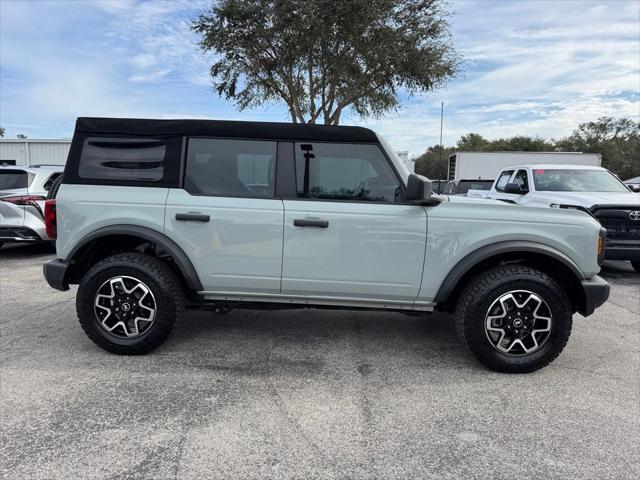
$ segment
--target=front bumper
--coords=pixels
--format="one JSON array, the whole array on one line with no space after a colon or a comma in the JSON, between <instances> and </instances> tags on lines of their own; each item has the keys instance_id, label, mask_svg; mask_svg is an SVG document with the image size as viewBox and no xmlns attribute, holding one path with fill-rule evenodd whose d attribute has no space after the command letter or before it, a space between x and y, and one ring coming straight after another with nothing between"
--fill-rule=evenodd
<instances>
[{"instance_id":1,"label":"front bumper","mask_svg":"<svg viewBox=\"0 0 640 480\"><path fill-rule=\"evenodd\" d=\"M50 286L55 289L63 291L69 290L68 276L70 264L67 263L59 259L53 260L43 264L43 270L44 276Z\"/></svg>"},{"instance_id":2,"label":"front bumper","mask_svg":"<svg viewBox=\"0 0 640 480\"><path fill-rule=\"evenodd\" d=\"M580 307L578 310L580 314L586 317L592 314L595 310L606 302L609 296L610 290L610 286L604 279L597 275L596 275L591 278L583 280L581 282L583 297Z\"/></svg>"}]
</instances>

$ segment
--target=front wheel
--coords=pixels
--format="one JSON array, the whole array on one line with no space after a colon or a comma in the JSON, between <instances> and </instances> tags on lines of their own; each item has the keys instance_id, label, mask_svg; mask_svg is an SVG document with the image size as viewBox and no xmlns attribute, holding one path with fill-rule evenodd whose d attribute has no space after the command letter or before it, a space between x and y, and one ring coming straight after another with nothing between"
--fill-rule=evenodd
<instances>
[{"instance_id":1,"label":"front wheel","mask_svg":"<svg viewBox=\"0 0 640 480\"><path fill-rule=\"evenodd\" d=\"M640 273L640 261L632 261L631 264L633 268L636 272Z\"/></svg>"},{"instance_id":2,"label":"front wheel","mask_svg":"<svg viewBox=\"0 0 640 480\"><path fill-rule=\"evenodd\" d=\"M469 283L462 293L456 309L456 326L458 332L478 360L492 370L509 373L526 373L535 371L549 364L562 352L569 338L572 325L572 311L570 302L563 288L554 280L542 272L523 265L506 265L493 268L481 274Z\"/></svg>"},{"instance_id":3,"label":"front wheel","mask_svg":"<svg viewBox=\"0 0 640 480\"><path fill-rule=\"evenodd\" d=\"M156 257L135 253L115 254L99 262L84 275L79 286L76 301L77 312L80 323L88 337L101 348L116 354L137 355L149 352L161 345L171 333L176 319L180 317L184 309L184 295L182 287L176 275L166 263Z\"/></svg>"}]
</instances>

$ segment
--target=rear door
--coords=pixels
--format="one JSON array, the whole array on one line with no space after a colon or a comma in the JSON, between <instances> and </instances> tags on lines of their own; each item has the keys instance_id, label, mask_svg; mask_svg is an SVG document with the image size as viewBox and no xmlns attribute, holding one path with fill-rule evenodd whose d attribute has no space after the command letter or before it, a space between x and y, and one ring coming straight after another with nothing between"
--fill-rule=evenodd
<instances>
[{"instance_id":1,"label":"rear door","mask_svg":"<svg viewBox=\"0 0 640 480\"><path fill-rule=\"evenodd\" d=\"M165 231L189 256L201 280L204 290L221 294L279 294L282 262L283 201L274 198L275 184L275 171L278 143L274 141L207 138L188 138L182 188L170 189L166 204Z\"/></svg>"},{"instance_id":2,"label":"rear door","mask_svg":"<svg viewBox=\"0 0 640 480\"><path fill-rule=\"evenodd\" d=\"M306 143L293 143L295 162L296 190L294 198L285 199L282 294L332 300L411 303L416 297L420 288L425 252L427 219L424 207L403 203L404 189L396 173L378 145L374 144Z\"/></svg>"}]
</instances>

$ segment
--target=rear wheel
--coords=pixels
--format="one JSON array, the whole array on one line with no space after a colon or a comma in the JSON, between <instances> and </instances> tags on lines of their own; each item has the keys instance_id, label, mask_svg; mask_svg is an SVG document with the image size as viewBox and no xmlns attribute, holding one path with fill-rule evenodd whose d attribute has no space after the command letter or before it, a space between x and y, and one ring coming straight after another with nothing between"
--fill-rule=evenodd
<instances>
[{"instance_id":1,"label":"rear wheel","mask_svg":"<svg viewBox=\"0 0 640 480\"><path fill-rule=\"evenodd\" d=\"M461 295L456 311L456 325L459 334L479 361L492 370L510 373L528 373L544 367L556 358L564 348L569 338L572 325L572 309L567 295L557 282L542 272L523 265L508 265L493 268L481 274L469 283Z\"/></svg>"},{"instance_id":2,"label":"rear wheel","mask_svg":"<svg viewBox=\"0 0 640 480\"><path fill-rule=\"evenodd\" d=\"M640 261L632 261L631 264L635 271L639 273L640 273Z\"/></svg>"},{"instance_id":3,"label":"rear wheel","mask_svg":"<svg viewBox=\"0 0 640 480\"><path fill-rule=\"evenodd\" d=\"M184 309L184 295L182 287L176 275L165 262L155 257L136 253L115 254L103 260L90 269L80 282L76 302L78 318L82 327L91 340L103 349L116 354L138 355L151 351L163 343L172 331L176 319L180 317Z\"/></svg>"}]
</instances>

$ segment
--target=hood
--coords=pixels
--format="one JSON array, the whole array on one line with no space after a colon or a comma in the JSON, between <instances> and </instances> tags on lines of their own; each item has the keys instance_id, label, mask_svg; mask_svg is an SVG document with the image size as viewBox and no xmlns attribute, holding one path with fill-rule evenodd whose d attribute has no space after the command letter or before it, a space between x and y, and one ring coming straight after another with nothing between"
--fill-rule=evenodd
<instances>
[{"instance_id":1,"label":"hood","mask_svg":"<svg viewBox=\"0 0 640 480\"><path fill-rule=\"evenodd\" d=\"M448 202L454 203L479 204L485 205L490 204L499 205L503 205L507 203L499 200L495 200L477 196L472 197L463 195L440 195L439 198L446 198Z\"/></svg>"},{"instance_id":2,"label":"hood","mask_svg":"<svg viewBox=\"0 0 640 480\"><path fill-rule=\"evenodd\" d=\"M544 201L556 204L581 206L588 209L595 205L621 205L640 206L640 194L631 192L573 192L536 192L528 196L536 198L537 202Z\"/></svg>"}]
</instances>

